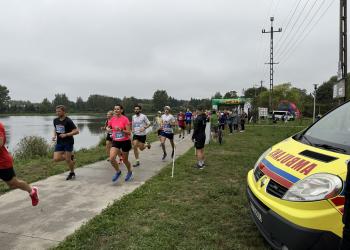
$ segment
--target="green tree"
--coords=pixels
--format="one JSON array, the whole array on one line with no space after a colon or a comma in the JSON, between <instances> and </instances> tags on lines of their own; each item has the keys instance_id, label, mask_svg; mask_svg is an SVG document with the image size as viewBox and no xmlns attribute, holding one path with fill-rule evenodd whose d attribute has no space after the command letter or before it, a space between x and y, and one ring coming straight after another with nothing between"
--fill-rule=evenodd
<instances>
[{"instance_id":1,"label":"green tree","mask_svg":"<svg viewBox=\"0 0 350 250\"><path fill-rule=\"evenodd\" d=\"M230 91L226 93L225 94L223 98L237 98L238 96L236 91Z\"/></svg>"},{"instance_id":2,"label":"green tree","mask_svg":"<svg viewBox=\"0 0 350 250\"><path fill-rule=\"evenodd\" d=\"M0 85L0 111L3 112L7 110L8 109L8 105L10 100L9 91L6 86Z\"/></svg>"},{"instance_id":3,"label":"green tree","mask_svg":"<svg viewBox=\"0 0 350 250\"><path fill-rule=\"evenodd\" d=\"M259 95L261 92L266 91L267 91L267 88L263 87L256 87L258 88L252 87L254 88L249 88L245 90L244 95L247 98L253 98Z\"/></svg>"},{"instance_id":4,"label":"green tree","mask_svg":"<svg viewBox=\"0 0 350 250\"><path fill-rule=\"evenodd\" d=\"M220 92L216 92L213 97L213 99L222 99L223 97L221 93Z\"/></svg>"},{"instance_id":5,"label":"green tree","mask_svg":"<svg viewBox=\"0 0 350 250\"><path fill-rule=\"evenodd\" d=\"M65 105L68 109L71 105L70 106L70 102L67 96L63 93L64 94L55 94L55 97L52 102L53 106L56 107L58 105Z\"/></svg>"},{"instance_id":6,"label":"green tree","mask_svg":"<svg viewBox=\"0 0 350 250\"><path fill-rule=\"evenodd\" d=\"M163 110L164 106L168 105L169 96L168 95L166 91L167 90L157 90L154 92L153 99L153 104L154 110Z\"/></svg>"},{"instance_id":7,"label":"green tree","mask_svg":"<svg viewBox=\"0 0 350 250\"><path fill-rule=\"evenodd\" d=\"M85 108L86 104L83 100L82 97L78 96L80 97L77 97L76 103L75 107L76 105L76 110L79 111L85 111Z\"/></svg>"},{"instance_id":8,"label":"green tree","mask_svg":"<svg viewBox=\"0 0 350 250\"><path fill-rule=\"evenodd\" d=\"M40 102L39 108L39 112L42 113L48 113L53 111L53 108L51 102L46 98L45 97L41 103Z\"/></svg>"}]
</instances>

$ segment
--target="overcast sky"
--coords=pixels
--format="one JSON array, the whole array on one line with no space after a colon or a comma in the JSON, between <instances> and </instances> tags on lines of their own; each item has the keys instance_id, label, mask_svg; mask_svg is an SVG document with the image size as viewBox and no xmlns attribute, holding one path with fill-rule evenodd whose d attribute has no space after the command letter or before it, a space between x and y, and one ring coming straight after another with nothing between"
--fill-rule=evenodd
<instances>
[{"instance_id":1,"label":"overcast sky","mask_svg":"<svg viewBox=\"0 0 350 250\"><path fill-rule=\"evenodd\" d=\"M337 73L339 37L339 1L331 0L296 0L251 0L247 1L227 0L46 0L23 1L0 1L0 84L9 87L11 99L40 102L46 97L52 100L55 93L66 93L71 100L75 101L80 95L85 101L90 94L100 94L119 97L130 96L141 98L151 98L155 90L164 89L172 96L183 99L210 97L217 91L224 93L230 90L236 90L240 95L243 89L263 81L268 88L269 78L268 65L263 64L269 60L269 35L260 33L262 29L270 29L269 16L275 16L274 29L282 27L283 33L275 33L275 55L280 64L275 67L275 84L289 82L298 87L311 90L314 83L321 83ZM305 33L313 27L312 32L303 39ZM325 13L317 24L316 20ZM293 43L298 45L294 50ZM293 26L294 20L299 20ZM330 8L325 12L331 2Z\"/></svg>"}]
</instances>

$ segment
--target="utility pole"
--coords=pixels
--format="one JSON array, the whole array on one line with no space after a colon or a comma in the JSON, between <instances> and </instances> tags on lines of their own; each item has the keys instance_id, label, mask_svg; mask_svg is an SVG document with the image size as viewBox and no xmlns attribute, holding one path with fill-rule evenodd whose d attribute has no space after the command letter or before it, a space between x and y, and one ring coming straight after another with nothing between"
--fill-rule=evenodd
<instances>
[{"instance_id":1,"label":"utility pole","mask_svg":"<svg viewBox=\"0 0 350 250\"><path fill-rule=\"evenodd\" d=\"M260 84L260 90L259 95L262 91L263 81L261 79Z\"/></svg>"},{"instance_id":2,"label":"utility pole","mask_svg":"<svg viewBox=\"0 0 350 250\"><path fill-rule=\"evenodd\" d=\"M315 113L316 109L316 98L317 88L317 84L314 84L314 100L313 115L313 124L315 122L316 112Z\"/></svg>"},{"instance_id":3,"label":"utility pole","mask_svg":"<svg viewBox=\"0 0 350 250\"><path fill-rule=\"evenodd\" d=\"M340 72L339 76L342 78L340 80L344 81L344 94L345 92L344 98L344 102L346 101L348 96L347 93L347 0L340 0L340 36L339 38L340 42L339 47L340 45L339 52L339 68Z\"/></svg>"},{"instance_id":4,"label":"utility pole","mask_svg":"<svg viewBox=\"0 0 350 250\"><path fill-rule=\"evenodd\" d=\"M274 17L270 17L271 25L270 31L265 31L265 29L262 30L262 33L270 33L270 62L264 64L269 64L270 66L270 83L269 102L269 107L270 111L272 111L273 105L273 73L274 75L273 65L279 63L275 63L273 57L273 33L280 32L282 32L282 28L277 29L279 30L275 30L274 31L273 26Z\"/></svg>"}]
</instances>

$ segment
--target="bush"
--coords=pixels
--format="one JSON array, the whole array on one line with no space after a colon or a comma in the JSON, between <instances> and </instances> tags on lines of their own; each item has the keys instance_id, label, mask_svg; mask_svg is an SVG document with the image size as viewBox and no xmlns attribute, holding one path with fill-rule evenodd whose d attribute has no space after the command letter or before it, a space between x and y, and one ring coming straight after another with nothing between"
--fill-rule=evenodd
<instances>
[{"instance_id":1,"label":"bush","mask_svg":"<svg viewBox=\"0 0 350 250\"><path fill-rule=\"evenodd\" d=\"M14 152L14 158L19 159L31 159L33 158L46 156L53 150L52 146L50 146L44 138L37 136L27 136L23 138L22 138L18 144Z\"/></svg>"}]
</instances>

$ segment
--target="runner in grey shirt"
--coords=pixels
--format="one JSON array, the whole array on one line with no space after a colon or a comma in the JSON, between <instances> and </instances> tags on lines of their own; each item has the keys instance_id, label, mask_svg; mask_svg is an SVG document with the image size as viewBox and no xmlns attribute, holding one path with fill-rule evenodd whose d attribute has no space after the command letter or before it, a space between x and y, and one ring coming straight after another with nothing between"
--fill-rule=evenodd
<instances>
[{"instance_id":1,"label":"runner in grey shirt","mask_svg":"<svg viewBox=\"0 0 350 250\"><path fill-rule=\"evenodd\" d=\"M134 108L135 115L132 116L132 127L133 137L132 141L134 153L136 161L136 163L132 167L136 167L140 166L139 155L139 150L143 151L146 148L150 149L151 145L147 142L146 141L146 129L151 126L151 124L146 115L142 114L142 107L139 105L135 105Z\"/></svg>"}]
</instances>

